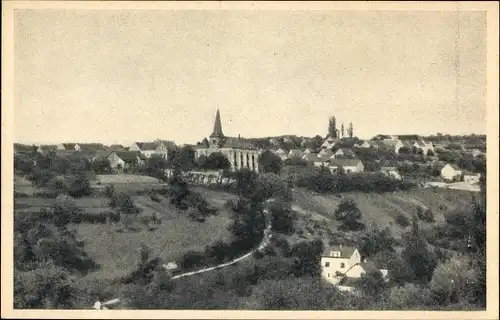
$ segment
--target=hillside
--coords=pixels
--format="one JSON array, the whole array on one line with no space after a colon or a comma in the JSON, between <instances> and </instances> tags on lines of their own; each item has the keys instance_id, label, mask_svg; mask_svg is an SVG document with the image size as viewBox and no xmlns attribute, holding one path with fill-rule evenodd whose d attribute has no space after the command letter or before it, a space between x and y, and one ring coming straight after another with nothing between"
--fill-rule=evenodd
<instances>
[{"instance_id":1,"label":"hillside","mask_svg":"<svg viewBox=\"0 0 500 320\"><path fill-rule=\"evenodd\" d=\"M443 223L446 214L469 203L474 193L465 191L427 188L425 189L417 189L406 192L400 192L379 194L369 193L345 193L340 196L332 195L322 195L302 189L295 189L292 209L300 216L299 223L305 230L304 236L311 238L314 234L308 235L307 225L314 229L314 225L322 227L318 229L336 231L339 224L334 218L334 213L342 198L349 198L355 201L362 214L365 225L369 228L374 225L381 229L389 227L397 239L405 229L395 223L394 218L401 214L411 220L412 215L417 212L417 207L431 210L434 214L436 223ZM315 234L321 236L321 232Z\"/></svg>"}]
</instances>

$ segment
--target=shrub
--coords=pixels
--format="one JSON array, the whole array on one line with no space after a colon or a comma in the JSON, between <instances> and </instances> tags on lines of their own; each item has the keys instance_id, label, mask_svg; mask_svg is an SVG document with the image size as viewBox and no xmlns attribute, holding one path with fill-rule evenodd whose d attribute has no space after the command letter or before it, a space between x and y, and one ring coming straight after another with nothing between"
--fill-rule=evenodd
<instances>
[{"instance_id":1,"label":"shrub","mask_svg":"<svg viewBox=\"0 0 500 320\"><path fill-rule=\"evenodd\" d=\"M206 259L204 254L201 252L191 251L187 251L184 255L181 260L180 264L183 269L190 269L204 264Z\"/></svg>"},{"instance_id":2,"label":"shrub","mask_svg":"<svg viewBox=\"0 0 500 320\"><path fill-rule=\"evenodd\" d=\"M430 223L436 222L433 214L431 210L422 208L423 207L418 207L417 210L417 216L419 220Z\"/></svg>"},{"instance_id":3,"label":"shrub","mask_svg":"<svg viewBox=\"0 0 500 320\"><path fill-rule=\"evenodd\" d=\"M398 214L395 219L395 222L400 226L404 228L409 226L410 225L410 221L409 220L404 214Z\"/></svg>"}]
</instances>

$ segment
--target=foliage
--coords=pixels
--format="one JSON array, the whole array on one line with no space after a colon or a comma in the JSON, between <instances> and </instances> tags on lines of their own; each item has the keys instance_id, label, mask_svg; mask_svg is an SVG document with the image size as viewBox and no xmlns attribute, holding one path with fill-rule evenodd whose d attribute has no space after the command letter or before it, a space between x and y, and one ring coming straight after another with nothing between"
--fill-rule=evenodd
<instances>
[{"instance_id":1,"label":"foliage","mask_svg":"<svg viewBox=\"0 0 500 320\"><path fill-rule=\"evenodd\" d=\"M335 212L335 219L342 222L340 229L345 230L352 231L356 231L364 229L365 227L362 221L362 217L361 213L356 204L353 200L349 199L345 199L340 202Z\"/></svg>"},{"instance_id":2,"label":"foliage","mask_svg":"<svg viewBox=\"0 0 500 320\"><path fill-rule=\"evenodd\" d=\"M435 219L433 214L431 210L426 208L418 207L417 210L417 216L420 221L431 223L435 222Z\"/></svg>"},{"instance_id":3,"label":"foliage","mask_svg":"<svg viewBox=\"0 0 500 320\"><path fill-rule=\"evenodd\" d=\"M17 269L14 272L14 308L42 309L68 309L73 307L75 298L77 292L74 286L72 278L68 271L50 261L48 261L38 265L36 269L25 271L21 271Z\"/></svg>"},{"instance_id":4,"label":"foliage","mask_svg":"<svg viewBox=\"0 0 500 320\"><path fill-rule=\"evenodd\" d=\"M411 283L407 283L391 288L387 302L389 310L414 310L418 308L428 307L432 307L432 301L430 291L427 286Z\"/></svg>"},{"instance_id":5,"label":"foliage","mask_svg":"<svg viewBox=\"0 0 500 320\"><path fill-rule=\"evenodd\" d=\"M401 213L396 216L395 221L398 225L404 228L408 227L410 225L410 221L406 215L405 217L405 215Z\"/></svg>"},{"instance_id":6,"label":"foliage","mask_svg":"<svg viewBox=\"0 0 500 320\"><path fill-rule=\"evenodd\" d=\"M311 276L316 277L320 275L321 271L321 263L320 265L321 258L324 248L323 242L320 239L309 242L304 241L296 243L291 250L291 255L294 259L295 265L294 263L293 273L296 277Z\"/></svg>"},{"instance_id":7,"label":"foliage","mask_svg":"<svg viewBox=\"0 0 500 320\"><path fill-rule=\"evenodd\" d=\"M379 230L375 228L363 236L362 239L360 250L361 255L369 257L383 251L387 251L394 252L394 247L397 243L395 239L390 235L390 229Z\"/></svg>"},{"instance_id":8,"label":"foliage","mask_svg":"<svg viewBox=\"0 0 500 320\"><path fill-rule=\"evenodd\" d=\"M269 210L271 217L271 222L272 228L275 232L287 234L291 234L293 232L294 222L294 217L293 213L289 204L282 201L274 201L269 204Z\"/></svg>"},{"instance_id":9,"label":"foliage","mask_svg":"<svg viewBox=\"0 0 500 320\"><path fill-rule=\"evenodd\" d=\"M411 232L406 237L406 244L402 254L403 258L412 270L416 281L425 282L429 281L437 264L437 258L433 252L429 250L427 242L419 232L417 218L414 216Z\"/></svg>"},{"instance_id":10,"label":"foliage","mask_svg":"<svg viewBox=\"0 0 500 320\"><path fill-rule=\"evenodd\" d=\"M231 165L227 157L223 154L219 152L212 152L206 160L205 164L202 168L210 170L228 170L231 166Z\"/></svg>"},{"instance_id":11,"label":"foliage","mask_svg":"<svg viewBox=\"0 0 500 320\"><path fill-rule=\"evenodd\" d=\"M379 270L370 270L363 274L362 274L360 279L358 283L358 287L365 295L370 296L374 296L378 295L383 292L387 285L385 280L382 274Z\"/></svg>"},{"instance_id":12,"label":"foliage","mask_svg":"<svg viewBox=\"0 0 500 320\"><path fill-rule=\"evenodd\" d=\"M471 260L464 256L456 257L438 265L435 270L431 280L429 284L433 299L440 305L447 305L459 302L464 302L468 303L473 301L474 297L474 292L473 288L477 275L477 271L475 270Z\"/></svg>"},{"instance_id":13,"label":"foliage","mask_svg":"<svg viewBox=\"0 0 500 320\"><path fill-rule=\"evenodd\" d=\"M281 170L283 163L280 157L279 157L270 151L268 149L261 154L260 153L258 160L260 171L266 173L271 173L278 174L282 171Z\"/></svg>"}]
</instances>

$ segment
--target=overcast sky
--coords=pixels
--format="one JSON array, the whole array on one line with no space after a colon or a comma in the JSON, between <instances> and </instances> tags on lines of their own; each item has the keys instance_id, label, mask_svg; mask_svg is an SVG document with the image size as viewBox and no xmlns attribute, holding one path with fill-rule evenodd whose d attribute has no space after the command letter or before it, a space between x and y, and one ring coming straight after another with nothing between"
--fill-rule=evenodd
<instances>
[{"instance_id":1,"label":"overcast sky","mask_svg":"<svg viewBox=\"0 0 500 320\"><path fill-rule=\"evenodd\" d=\"M126 143L163 138L182 143L195 143L211 133L216 110L220 108L224 134L232 136L257 137L290 134L311 136L326 134L329 116L335 115L339 124L353 122L355 135L366 138L382 133L389 134L486 133L486 21L484 12L432 12L318 11L314 12L266 11L148 11L20 10L15 13L15 140L27 143L83 142Z\"/></svg>"}]
</instances>

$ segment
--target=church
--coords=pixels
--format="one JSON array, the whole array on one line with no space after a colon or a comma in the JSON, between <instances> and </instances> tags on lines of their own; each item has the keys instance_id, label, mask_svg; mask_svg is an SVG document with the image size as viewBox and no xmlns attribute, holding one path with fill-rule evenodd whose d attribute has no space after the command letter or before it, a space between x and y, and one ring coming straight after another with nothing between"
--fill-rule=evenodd
<instances>
[{"instance_id":1,"label":"church","mask_svg":"<svg viewBox=\"0 0 500 320\"><path fill-rule=\"evenodd\" d=\"M258 161L259 151L257 147L250 143L245 141L239 137L238 138L225 136L223 133L220 114L219 110L217 110L213 132L207 140L206 138L195 148L196 154L196 158L203 155L207 157L214 152L219 152L225 155L228 159L231 165L231 170L235 171L246 168L255 172L259 172L259 168Z\"/></svg>"}]
</instances>

